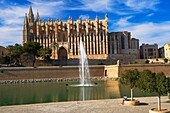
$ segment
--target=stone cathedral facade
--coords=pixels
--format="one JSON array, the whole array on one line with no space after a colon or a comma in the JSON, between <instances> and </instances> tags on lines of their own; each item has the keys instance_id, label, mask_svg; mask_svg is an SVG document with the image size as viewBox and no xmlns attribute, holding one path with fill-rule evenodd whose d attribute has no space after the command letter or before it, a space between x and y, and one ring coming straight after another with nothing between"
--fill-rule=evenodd
<instances>
[{"instance_id":1,"label":"stone cathedral facade","mask_svg":"<svg viewBox=\"0 0 170 113\"><path fill-rule=\"evenodd\" d=\"M139 49L138 48L136 43L140 43L139 42L136 38L135 41L136 46L136 47L132 48L130 45L132 40L130 37L129 32L111 33L108 32L108 15L106 14L104 18L105 19L100 20L97 16L93 21L89 18L85 19L87 20L82 20L79 18L75 21L74 22L70 16L66 22L57 19L53 22L50 18L46 21L40 19L40 15L39 15L38 11L35 19L33 14L32 7L30 7L29 13L25 15L24 23L23 28L23 43L30 42L39 42L42 47L47 48L52 48L52 59L74 59L79 57L79 48L80 40L82 41L87 55L88 59L105 59L112 58L116 54L129 54L130 49ZM115 57L116 57L120 58L121 57L116 55ZM139 55L135 55L136 59ZM129 51L127 52L124 51Z\"/></svg>"}]
</instances>

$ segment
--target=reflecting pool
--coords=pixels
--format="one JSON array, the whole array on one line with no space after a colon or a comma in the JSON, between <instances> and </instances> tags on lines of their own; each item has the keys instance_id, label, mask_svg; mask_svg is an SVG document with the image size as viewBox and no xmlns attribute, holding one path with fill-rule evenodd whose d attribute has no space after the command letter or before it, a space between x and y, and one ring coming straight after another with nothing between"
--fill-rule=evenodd
<instances>
[{"instance_id":1,"label":"reflecting pool","mask_svg":"<svg viewBox=\"0 0 170 113\"><path fill-rule=\"evenodd\" d=\"M79 82L59 82L61 83L53 82L34 83L16 84L0 84L0 106L9 105L29 104L38 103L56 102L69 101L89 100L105 99L122 98L126 94L129 98L130 96L130 88L121 84L117 81L109 80L105 81L94 81L91 83L97 83L97 85L92 87L74 87L68 86L72 84L76 84ZM155 94L148 94L137 89L135 89L134 92L134 96L152 96Z\"/></svg>"}]
</instances>

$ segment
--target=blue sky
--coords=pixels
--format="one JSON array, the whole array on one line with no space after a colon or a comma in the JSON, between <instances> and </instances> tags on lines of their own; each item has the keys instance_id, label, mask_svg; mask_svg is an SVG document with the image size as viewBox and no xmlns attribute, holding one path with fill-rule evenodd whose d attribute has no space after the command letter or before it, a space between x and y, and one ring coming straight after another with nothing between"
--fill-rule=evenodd
<instances>
[{"instance_id":1,"label":"blue sky","mask_svg":"<svg viewBox=\"0 0 170 113\"><path fill-rule=\"evenodd\" d=\"M22 29L24 18L25 13L28 13L30 5L33 7L34 16L36 16L37 9L39 11L41 19L45 19L52 18L54 21L58 16L59 20L60 18L64 21L67 21L69 15L75 20L79 17L84 20L90 15L90 19L95 19L96 15L98 15L99 19L103 19L105 14L107 13L109 17L109 32L120 31L130 31L132 36L132 37L140 39L140 44L145 43L153 44L154 43L158 43L159 47L163 46L166 43L170 43L170 10L169 6L170 2L169 0L0 0L0 45L5 46L9 45L13 45L16 43L22 44Z\"/></svg>"}]
</instances>

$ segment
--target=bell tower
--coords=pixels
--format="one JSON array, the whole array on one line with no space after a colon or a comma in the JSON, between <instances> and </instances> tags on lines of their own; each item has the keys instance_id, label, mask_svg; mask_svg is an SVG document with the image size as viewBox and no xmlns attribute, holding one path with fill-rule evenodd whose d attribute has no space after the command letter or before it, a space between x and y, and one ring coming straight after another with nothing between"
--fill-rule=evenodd
<instances>
[{"instance_id":1,"label":"bell tower","mask_svg":"<svg viewBox=\"0 0 170 113\"><path fill-rule=\"evenodd\" d=\"M28 34L29 38L28 36L28 41L30 42L34 41L35 28L34 21L34 15L32 10L32 6L31 5L29 10L28 17L28 21L29 27Z\"/></svg>"},{"instance_id":2,"label":"bell tower","mask_svg":"<svg viewBox=\"0 0 170 113\"><path fill-rule=\"evenodd\" d=\"M26 43L28 40L28 31L29 27L28 29L29 25L28 27L28 21L27 14L25 14L24 22L23 29L23 38L22 42L23 40L22 44Z\"/></svg>"},{"instance_id":3,"label":"bell tower","mask_svg":"<svg viewBox=\"0 0 170 113\"><path fill-rule=\"evenodd\" d=\"M29 10L28 17L28 21L29 23L33 23L34 21L34 15L32 10L32 6L31 5Z\"/></svg>"}]
</instances>

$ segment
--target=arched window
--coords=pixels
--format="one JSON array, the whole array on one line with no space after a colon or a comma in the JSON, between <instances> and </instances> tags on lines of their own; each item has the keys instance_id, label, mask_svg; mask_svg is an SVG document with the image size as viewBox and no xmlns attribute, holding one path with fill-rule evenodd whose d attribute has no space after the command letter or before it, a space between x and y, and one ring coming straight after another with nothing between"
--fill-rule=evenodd
<instances>
[{"instance_id":1,"label":"arched window","mask_svg":"<svg viewBox=\"0 0 170 113\"><path fill-rule=\"evenodd\" d=\"M94 23L92 21L92 30L94 30Z\"/></svg>"},{"instance_id":2,"label":"arched window","mask_svg":"<svg viewBox=\"0 0 170 113\"><path fill-rule=\"evenodd\" d=\"M101 41L103 41L103 33L100 34L101 38Z\"/></svg>"},{"instance_id":3,"label":"arched window","mask_svg":"<svg viewBox=\"0 0 170 113\"><path fill-rule=\"evenodd\" d=\"M114 54L114 44L112 44L112 54Z\"/></svg>"},{"instance_id":4,"label":"arched window","mask_svg":"<svg viewBox=\"0 0 170 113\"><path fill-rule=\"evenodd\" d=\"M116 34L115 39L117 42L118 40L118 38Z\"/></svg>"},{"instance_id":5,"label":"arched window","mask_svg":"<svg viewBox=\"0 0 170 113\"><path fill-rule=\"evenodd\" d=\"M91 41L93 41L93 33L91 33Z\"/></svg>"},{"instance_id":6,"label":"arched window","mask_svg":"<svg viewBox=\"0 0 170 113\"><path fill-rule=\"evenodd\" d=\"M74 27L76 31L77 27L76 22L74 26Z\"/></svg>"},{"instance_id":7,"label":"arched window","mask_svg":"<svg viewBox=\"0 0 170 113\"><path fill-rule=\"evenodd\" d=\"M104 48L103 41L103 33L100 34L101 38L101 54L103 54L103 46Z\"/></svg>"},{"instance_id":8,"label":"arched window","mask_svg":"<svg viewBox=\"0 0 170 113\"><path fill-rule=\"evenodd\" d=\"M124 38L125 37L121 36L121 48L124 49L125 49Z\"/></svg>"},{"instance_id":9,"label":"arched window","mask_svg":"<svg viewBox=\"0 0 170 113\"><path fill-rule=\"evenodd\" d=\"M91 42L92 48L91 46L92 50L92 54L94 54L94 50L93 47L94 49L93 38L93 33L91 33Z\"/></svg>"},{"instance_id":10,"label":"arched window","mask_svg":"<svg viewBox=\"0 0 170 113\"><path fill-rule=\"evenodd\" d=\"M103 24L102 26L102 22L100 22L100 28L102 31Z\"/></svg>"},{"instance_id":11,"label":"arched window","mask_svg":"<svg viewBox=\"0 0 170 113\"><path fill-rule=\"evenodd\" d=\"M67 31L67 25L65 23L64 27L64 31Z\"/></svg>"},{"instance_id":12,"label":"arched window","mask_svg":"<svg viewBox=\"0 0 170 113\"><path fill-rule=\"evenodd\" d=\"M65 34L63 34L63 42L65 42L66 41Z\"/></svg>"},{"instance_id":13,"label":"arched window","mask_svg":"<svg viewBox=\"0 0 170 113\"><path fill-rule=\"evenodd\" d=\"M85 31L86 27L85 22L83 25L83 28Z\"/></svg>"},{"instance_id":14,"label":"arched window","mask_svg":"<svg viewBox=\"0 0 170 113\"><path fill-rule=\"evenodd\" d=\"M82 34L82 42L84 42L84 34Z\"/></svg>"}]
</instances>

